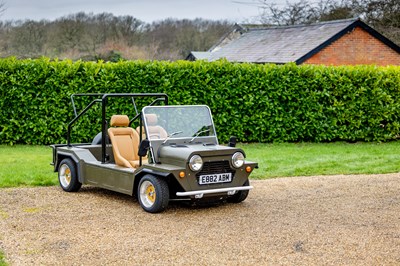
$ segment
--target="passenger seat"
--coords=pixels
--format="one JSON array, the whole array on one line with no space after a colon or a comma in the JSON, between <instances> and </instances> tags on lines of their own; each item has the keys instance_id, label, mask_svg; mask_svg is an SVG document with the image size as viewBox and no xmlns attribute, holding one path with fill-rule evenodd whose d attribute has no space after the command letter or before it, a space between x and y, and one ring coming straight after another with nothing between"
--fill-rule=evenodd
<instances>
[{"instance_id":1,"label":"passenger seat","mask_svg":"<svg viewBox=\"0 0 400 266\"><path fill-rule=\"evenodd\" d=\"M139 135L134 129L129 127L129 120L128 116L124 115L114 115L111 117L110 126L111 126L108 130L108 134L111 141L115 162L118 165L131 168L135 168L139 167L139 158L138 154L139 140ZM147 163L147 159L143 159L142 163Z\"/></svg>"}]
</instances>

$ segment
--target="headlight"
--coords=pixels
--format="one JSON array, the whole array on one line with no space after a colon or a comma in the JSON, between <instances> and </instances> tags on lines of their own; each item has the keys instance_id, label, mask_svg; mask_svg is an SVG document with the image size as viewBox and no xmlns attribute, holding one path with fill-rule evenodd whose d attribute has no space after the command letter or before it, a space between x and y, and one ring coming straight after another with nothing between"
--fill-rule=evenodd
<instances>
[{"instance_id":1,"label":"headlight","mask_svg":"<svg viewBox=\"0 0 400 266\"><path fill-rule=\"evenodd\" d=\"M203 166L203 162L201 157L199 155L195 155L191 157L189 161L189 166L192 171L197 171L201 170L202 166Z\"/></svg>"},{"instance_id":2,"label":"headlight","mask_svg":"<svg viewBox=\"0 0 400 266\"><path fill-rule=\"evenodd\" d=\"M244 153L238 152L236 152L232 157L232 163L234 167L239 168L244 165L245 158L243 154Z\"/></svg>"}]
</instances>

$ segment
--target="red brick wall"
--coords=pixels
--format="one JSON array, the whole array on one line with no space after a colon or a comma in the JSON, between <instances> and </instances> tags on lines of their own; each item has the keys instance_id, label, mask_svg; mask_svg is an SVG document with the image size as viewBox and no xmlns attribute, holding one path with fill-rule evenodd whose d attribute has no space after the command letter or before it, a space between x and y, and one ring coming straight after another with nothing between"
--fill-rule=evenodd
<instances>
[{"instance_id":1,"label":"red brick wall","mask_svg":"<svg viewBox=\"0 0 400 266\"><path fill-rule=\"evenodd\" d=\"M393 50L361 28L357 27L353 31L348 33L326 47L304 62L304 64L314 64L337 65L347 65L370 64L385 66L388 65L400 65L400 54Z\"/></svg>"}]
</instances>

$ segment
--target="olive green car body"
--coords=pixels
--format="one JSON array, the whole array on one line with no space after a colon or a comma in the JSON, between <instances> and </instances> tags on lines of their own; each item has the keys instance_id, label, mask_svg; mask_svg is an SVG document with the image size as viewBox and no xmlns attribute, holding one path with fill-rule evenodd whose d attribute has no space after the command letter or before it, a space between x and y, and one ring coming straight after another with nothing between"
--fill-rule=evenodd
<instances>
[{"instance_id":1,"label":"olive green car body","mask_svg":"<svg viewBox=\"0 0 400 266\"><path fill-rule=\"evenodd\" d=\"M63 159L70 158L77 164L78 177L79 183L91 185L134 196L139 179L146 174L150 174L163 177L169 180L169 184L178 183L180 185L171 191L178 192L199 191L242 186L248 179L250 173L246 172L246 167L257 168L257 163L246 161L243 166L237 169L232 166L230 162L232 155L238 151L244 152L241 149L217 145L213 146L204 146L201 144L195 144L185 147L181 146L175 147L170 146L161 148L162 150L159 163L146 163L136 169L128 168L116 165L114 161L111 145L107 145L107 154L111 157L107 163L101 163L101 145L80 144L70 147L63 145L52 145L53 149L53 157L54 171L58 171L59 164ZM225 162L229 167L230 171L234 171L234 179L227 185L226 183L212 184L204 186L198 184L198 173L192 171L188 166L188 160L192 154L198 154L203 158L204 163L217 162ZM228 194L225 192L221 193L212 193L202 195L205 197L223 197ZM179 176L182 171L186 176L182 178ZM195 200L195 195L187 197Z\"/></svg>"},{"instance_id":2,"label":"olive green car body","mask_svg":"<svg viewBox=\"0 0 400 266\"><path fill-rule=\"evenodd\" d=\"M73 144L69 143L70 127L84 112L78 115L75 109L75 118L68 127L68 143L51 145L53 149L53 159L52 164L56 173L64 170L61 166L64 160L69 160L73 165L72 170L76 176L79 186L74 191L78 190L81 184L86 184L138 197L138 187L142 178L148 176L156 177L164 182L168 188L168 200L185 200L193 202L206 201L222 201L227 200L244 191L247 193L253 187L249 185L249 176L254 169L258 167L257 163L243 160L243 164L238 167L234 165L233 157L236 152L245 156L244 150L235 147L219 145L211 117L211 130L215 132L208 136L198 137L198 134L192 138L163 139L150 141L150 146L145 145L146 152L140 156L148 155L148 160L141 159L139 167L135 168L124 167L116 164L113 154L112 144L105 141L107 125L104 106L102 115L103 123L100 143L87 143ZM190 160L194 155L202 157L202 166L200 170L193 170L190 166ZM142 116L146 107L139 113L135 107L141 130L147 133L147 125ZM207 179L217 175L221 179L217 182L200 183L200 178ZM99 94L102 99L102 104L106 105L106 98L117 95ZM147 139L142 140L142 133L140 130L140 147L145 142L149 143ZM244 200L248 196L244 193L237 202ZM149 212L157 212L165 209L163 207ZM134 97L138 94L127 94L127 97ZM60 182L61 186L67 191ZM182 132L174 132L178 134Z\"/></svg>"}]
</instances>

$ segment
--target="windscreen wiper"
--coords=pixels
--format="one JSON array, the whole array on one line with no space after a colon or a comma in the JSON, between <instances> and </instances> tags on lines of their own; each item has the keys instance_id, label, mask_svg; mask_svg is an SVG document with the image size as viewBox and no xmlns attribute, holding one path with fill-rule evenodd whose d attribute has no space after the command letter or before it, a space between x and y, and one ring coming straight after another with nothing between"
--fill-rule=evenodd
<instances>
[{"instance_id":1,"label":"windscreen wiper","mask_svg":"<svg viewBox=\"0 0 400 266\"><path fill-rule=\"evenodd\" d=\"M167 136L167 137L162 144L165 144L167 141L168 140L172 137L179 134L183 133L183 131L176 131L178 132L174 132Z\"/></svg>"},{"instance_id":2,"label":"windscreen wiper","mask_svg":"<svg viewBox=\"0 0 400 266\"><path fill-rule=\"evenodd\" d=\"M211 129L208 129L204 130L197 132L193 138L189 141L189 143L193 142L193 140L197 138L200 134L207 132L211 131L209 130Z\"/></svg>"}]
</instances>

